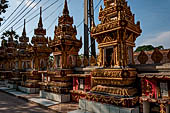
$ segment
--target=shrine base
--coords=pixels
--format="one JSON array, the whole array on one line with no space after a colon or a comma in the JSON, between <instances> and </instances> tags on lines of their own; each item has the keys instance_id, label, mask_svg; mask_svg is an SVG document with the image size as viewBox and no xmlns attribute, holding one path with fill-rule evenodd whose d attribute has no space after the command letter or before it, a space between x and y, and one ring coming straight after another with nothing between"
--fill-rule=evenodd
<instances>
[{"instance_id":1,"label":"shrine base","mask_svg":"<svg viewBox=\"0 0 170 113\"><path fill-rule=\"evenodd\" d=\"M43 90L40 90L40 97L52 100L60 102L69 102L70 100L70 94L56 94L51 92L47 92Z\"/></svg>"},{"instance_id":2,"label":"shrine base","mask_svg":"<svg viewBox=\"0 0 170 113\"><path fill-rule=\"evenodd\" d=\"M112 105L100 103L99 102L89 101L85 99L80 99L79 102L79 108L82 110L87 111L91 113L139 113L139 107L132 108L128 108L120 107Z\"/></svg>"},{"instance_id":3,"label":"shrine base","mask_svg":"<svg viewBox=\"0 0 170 113\"><path fill-rule=\"evenodd\" d=\"M18 85L18 89L23 92L30 94L34 94L39 93L40 89L38 88L30 88L19 86Z\"/></svg>"},{"instance_id":4,"label":"shrine base","mask_svg":"<svg viewBox=\"0 0 170 113\"><path fill-rule=\"evenodd\" d=\"M15 84L10 84L8 82L6 86L11 89L16 89L17 87L17 85Z\"/></svg>"},{"instance_id":5,"label":"shrine base","mask_svg":"<svg viewBox=\"0 0 170 113\"><path fill-rule=\"evenodd\" d=\"M5 81L0 81L0 85L5 85Z\"/></svg>"}]
</instances>

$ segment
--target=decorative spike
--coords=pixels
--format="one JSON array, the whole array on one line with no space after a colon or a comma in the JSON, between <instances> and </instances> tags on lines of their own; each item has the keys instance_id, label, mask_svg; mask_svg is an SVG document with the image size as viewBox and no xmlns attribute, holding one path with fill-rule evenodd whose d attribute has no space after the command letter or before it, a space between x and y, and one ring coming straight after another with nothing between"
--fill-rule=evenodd
<instances>
[{"instance_id":1,"label":"decorative spike","mask_svg":"<svg viewBox=\"0 0 170 113\"><path fill-rule=\"evenodd\" d=\"M65 0L64 8L63 11L63 15L69 15L68 5L67 4L67 0Z\"/></svg>"},{"instance_id":2,"label":"decorative spike","mask_svg":"<svg viewBox=\"0 0 170 113\"><path fill-rule=\"evenodd\" d=\"M49 37L49 41L51 42L51 37Z\"/></svg>"},{"instance_id":3,"label":"decorative spike","mask_svg":"<svg viewBox=\"0 0 170 113\"><path fill-rule=\"evenodd\" d=\"M101 4L99 11L100 13L103 9L102 6Z\"/></svg>"},{"instance_id":4,"label":"decorative spike","mask_svg":"<svg viewBox=\"0 0 170 113\"><path fill-rule=\"evenodd\" d=\"M42 7L40 7L40 17L38 25L38 28L43 28L42 17Z\"/></svg>"},{"instance_id":5,"label":"decorative spike","mask_svg":"<svg viewBox=\"0 0 170 113\"><path fill-rule=\"evenodd\" d=\"M13 27L11 27L11 31L10 36L11 39L9 40L13 41L13 37L12 33L13 31Z\"/></svg>"},{"instance_id":6,"label":"decorative spike","mask_svg":"<svg viewBox=\"0 0 170 113\"><path fill-rule=\"evenodd\" d=\"M91 25L92 23L92 28L96 27L95 26L95 23L93 19L92 21Z\"/></svg>"},{"instance_id":7,"label":"decorative spike","mask_svg":"<svg viewBox=\"0 0 170 113\"><path fill-rule=\"evenodd\" d=\"M26 30L25 26L26 22L24 18L24 28L23 29L22 36L26 37Z\"/></svg>"}]
</instances>

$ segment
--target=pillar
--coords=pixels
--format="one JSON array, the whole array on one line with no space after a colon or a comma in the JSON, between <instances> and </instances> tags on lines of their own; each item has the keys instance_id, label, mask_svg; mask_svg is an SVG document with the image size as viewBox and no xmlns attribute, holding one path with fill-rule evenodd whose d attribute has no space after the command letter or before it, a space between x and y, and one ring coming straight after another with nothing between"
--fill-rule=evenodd
<instances>
[{"instance_id":1,"label":"pillar","mask_svg":"<svg viewBox=\"0 0 170 113\"><path fill-rule=\"evenodd\" d=\"M170 108L168 103L166 106L166 113L169 113L169 110Z\"/></svg>"},{"instance_id":2,"label":"pillar","mask_svg":"<svg viewBox=\"0 0 170 113\"><path fill-rule=\"evenodd\" d=\"M150 113L150 103L148 102L143 102L143 113Z\"/></svg>"},{"instance_id":3,"label":"pillar","mask_svg":"<svg viewBox=\"0 0 170 113\"><path fill-rule=\"evenodd\" d=\"M167 110L167 106L165 104L161 103L160 106L160 113L167 113L166 110Z\"/></svg>"}]
</instances>

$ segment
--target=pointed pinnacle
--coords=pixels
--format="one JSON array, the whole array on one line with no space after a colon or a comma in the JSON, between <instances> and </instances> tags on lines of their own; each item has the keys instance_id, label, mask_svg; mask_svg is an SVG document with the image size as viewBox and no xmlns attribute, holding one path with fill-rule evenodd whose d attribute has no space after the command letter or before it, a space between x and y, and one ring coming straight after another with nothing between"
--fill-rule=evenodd
<instances>
[{"instance_id":1,"label":"pointed pinnacle","mask_svg":"<svg viewBox=\"0 0 170 113\"><path fill-rule=\"evenodd\" d=\"M10 35L11 41L13 41L13 37L12 33L13 31L13 27L11 27L11 31Z\"/></svg>"},{"instance_id":2,"label":"pointed pinnacle","mask_svg":"<svg viewBox=\"0 0 170 113\"><path fill-rule=\"evenodd\" d=\"M68 15L69 13L67 2L67 0L65 0L64 8L63 11L63 15Z\"/></svg>"},{"instance_id":3,"label":"pointed pinnacle","mask_svg":"<svg viewBox=\"0 0 170 113\"><path fill-rule=\"evenodd\" d=\"M25 26L26 24L26 20L24 18L24 28L23 29L22 36L26 36L26 30Z\"/></svg>"},{"instance_id":4,"label":"pointed pinnacle","mask_svg":"<svg viewBox=\"0 0 170 113\"><path fill-rule=\"evenodd\" d=\"M42 7L40 7L40 17L38 25L38 28L43 28L42 19Z\"/></svg>"}]
</instances>

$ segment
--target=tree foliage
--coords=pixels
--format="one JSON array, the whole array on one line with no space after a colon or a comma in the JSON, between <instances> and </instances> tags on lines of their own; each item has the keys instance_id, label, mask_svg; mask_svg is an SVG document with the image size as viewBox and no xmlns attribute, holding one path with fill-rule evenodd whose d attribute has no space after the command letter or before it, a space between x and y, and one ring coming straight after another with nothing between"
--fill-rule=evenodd
<instances>
[{"instance_id":1,"label":"tree foliage","mask_svg":"<svg viewBox=\"0 0 170 113\"><path fill-rule=\"evenodd\" d=\"M0 0L0 15L3 13L5 13L7 8L8 8L8 0ZM3 18L0 17L0 24L1 22L2 20L3 22Z\"/></svg>"},{"instance_id":2,"label":"tree foliage","mask_svg":"<svg viewBox=\"0 0 170 113\"><path fill-rule=\"evenodd\" d=\"M11 36L12 34L12 36L16 41L19 37L19 35L13 30L10 31L10 30L3 32L2 36L0 37L1 39L10 38Z\"/></svg>"},{"instance_id":3,"label":"tree foliage","mask_svg":"<svg viewBox=\"0 0 170 113\"><path fill-rule=\"evenodd\" d=\"M8 31L10 30L3 32L3 33L0 38L0 40L1 38L5 46L7 43L7 41L10 37L11 39L11 35L15 40L13 41L15 41L17 45L18 41L19 35L13 30Z\"/></svg>"},{"instance_id":4,"label":"tree foliage","mask_svg":"<svg viewBox=\"0 0 170 113\"><path fill-rule=\"evenodd\" d=\"M135 51L135 52L139 52L143 50L144 51L150 51L156 49L154 48L163 49L165 48L161 45L157 47L155 47L151 45L145 45L143 46L139 46Z\"/></svg>"}]
</instances>

